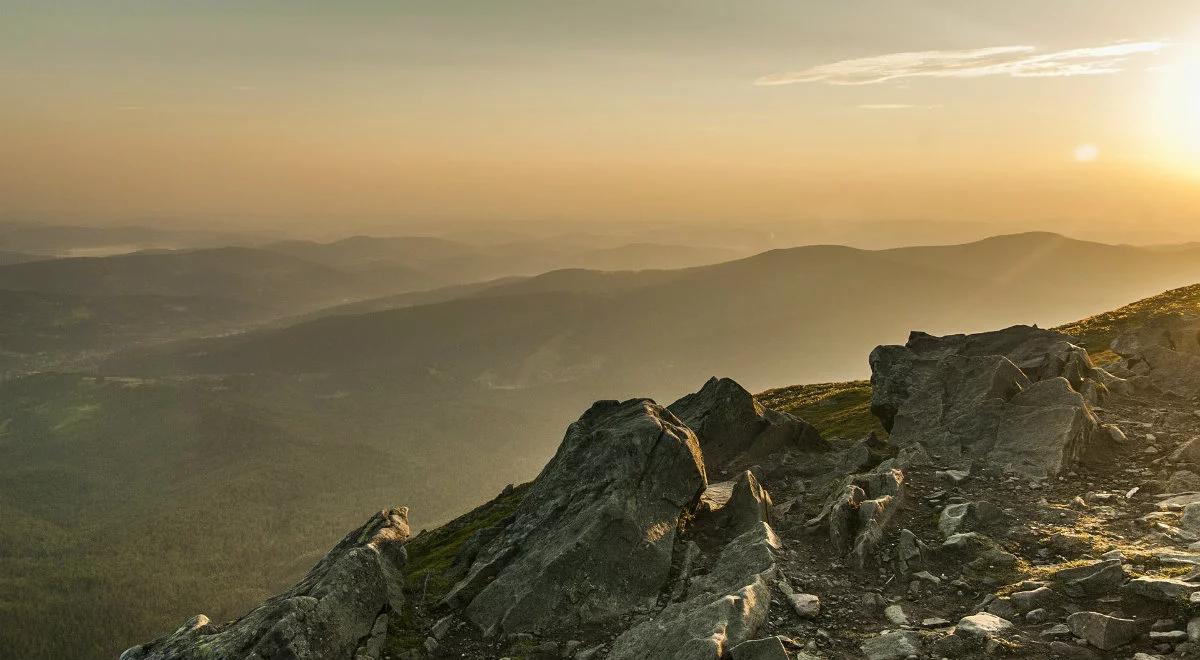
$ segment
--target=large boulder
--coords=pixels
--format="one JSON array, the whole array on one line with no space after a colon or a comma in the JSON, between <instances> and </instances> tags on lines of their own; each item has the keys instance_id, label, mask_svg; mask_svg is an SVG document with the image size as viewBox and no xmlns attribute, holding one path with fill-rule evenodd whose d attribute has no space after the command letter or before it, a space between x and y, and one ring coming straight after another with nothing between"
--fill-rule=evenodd
<instances>
[{"instance_id":1,"label":"large boulder","mask_svg":"<svg viewBox=\"0 0 1200 660\"><path fill-rule=\"evenodd\" d=\"M829 449L828 445L813 426L790 414L765 408L746 390L733 380L726 378L710 378L699 391L685 396L671 404L668 409L697 434L705 459L706 470L714 475L738 457L759 458L781 450L811 451Z\"/></svg>"},{"instance_id":2,"label":"large boulder","mask_svg":"<svg viewBox=\"0 0 1200 660\"><path fill-rule=\"evenodd\" d=\"M665 608L624 632L614 642L607 660L638 660L649 658L668 660L720 660L736 646L757 636L768 619L771 597L769 584L777 572L775 556L781 544L767 523L759 522L756 526L729 542L723 549L710 571L697 579L689 588L686 599L668 604Z\"/></svg>"},{"instance_id":3,"label":"large boulder","mask_svg":"<svg viewBox=\"0 0 1200 660\"><path fill-rule=\"evenodd\" d=\"M604 401L595 404L569 427L557 452L530 487L508 526L478 552L467 574L446 597L449 603L464 607L465 616L487 636L502 633L549 631L610 620L636 609L654 605L670 571L678 521L682 512L696 504L707 483L697 437L670 412L646 398L622 402Z\"/></svg>"},{"instance_id":4,"label":"large boulder","mask_svg":"<svg viewBox=\"0 0 1200 660\"><path fill-rule=\"evenodd\" d=\"M120 660L154 660L313 659L374 660L380 657L386 633L388 613L403 605L403 570L407 560L406 543L410 535L406 507L381 511L341 540L296 586L268 600L240 619L226 624L214 624L199 614L169 636L124 651Z\"/></svg>"},{"instance_id":5,"label":"large boulder","mask_svg":"<svg viewBox=\"0 0 1200 660\"><path fill-rule=\"evenodd\" d=\"M873 388L871 408L891 435L891 442L901 448L921 443L929 452L960 464L981 460L1033 478L1055 475L1079 463L1102 463L1123 449L1093 415L1083 394L1108 388L1102 381L1112 379L1102 369L1077 367L1086 357L1083 350L1061 339L1065 335L1023 326L985 334L942 337L913 332L905 346L878 346L870 355ZM1074 363L1075 371L1062 366Z\"/></svg>"},{"instance_id":6,"label":"large boulder","mask_svg":"<svg viewBox=\"0 0 1200 660\"><path fill-rule=\"evenodd\" d=\"M1124 359L1123 367L1132 375L1131 380L1135 385L1149 387L1164 392L1185 396L1192 396L1200 392L1200 318L1172 315L1151 320L1134 331L1118 337L1112 344L1112 349Z\"/></svg>"}]
</instances>

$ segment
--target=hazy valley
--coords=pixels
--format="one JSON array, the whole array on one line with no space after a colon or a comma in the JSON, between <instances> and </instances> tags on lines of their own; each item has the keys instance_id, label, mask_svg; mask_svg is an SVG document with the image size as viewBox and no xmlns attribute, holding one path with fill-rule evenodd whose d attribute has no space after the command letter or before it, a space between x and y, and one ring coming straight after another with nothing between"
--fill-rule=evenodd
<instances>
[{"instance_id":1,"label":"hazy valley","mask_svg":"<svg viewBox=\"0 0 1200 660\"><path fill-rule=\"evenodd\" d=\"M732 377L755 391L794 384L855 380L869 375L866 356L876 344L898 341L915 328L940 334L1032 323L1050 326L1086 317L1166 289L1200 280L1200 255L1192 245L1169 251L1092 243L1037 233L999 237L965 245L868 251L836 246L801 246L703 266L722 252L667 245L608 251L596 258L640 270L561 269L530 275L548 259L542 246L527 261L510 245L483 257L448 240L387 239L247 248L204 248L87 258L60 258L0 267L0 343L10 376L0 385L0 447L9 458L0 469L4 581L0 586L4 644L31 656L106 657L203 609L216 620L233 617L296 578L367 511L404 502L417 526L440 524L513 484L533 478L552 454L567 423L594 400L649 395L666 402L697 388L713 375ZM770 392L763 399L811 420L833 442L854 441L871 428L861 385ZM575 247L559 247L550 263L585 265ZM459 271L456 259L477 259L475 268ZM82 625L96 634L68 634Z\"/></svg>"}]
</instances>

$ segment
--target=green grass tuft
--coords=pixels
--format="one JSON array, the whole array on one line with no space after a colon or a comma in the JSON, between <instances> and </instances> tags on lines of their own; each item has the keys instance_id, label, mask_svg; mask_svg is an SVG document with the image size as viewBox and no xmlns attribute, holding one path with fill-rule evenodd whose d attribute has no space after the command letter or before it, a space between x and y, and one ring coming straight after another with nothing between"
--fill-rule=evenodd
<instances>
[{"instance_id":1,"label":"green grass tuft","mask_svg":"<svg viewBox=\"0 0 1200 660\"><path fill-rule=\"evenodd\" d=\"M868 380L833 383L827 383L791 386L769 390L755 396L759 401L767 407L793 414L813 424L825 438L858 439L872 432L883 437L887 435L877 419L870 411L871 386Z\"/></svg>"},{"instance_id":2,"label":"green grass tuft","mask_svg":"<svg viewBox=\"0 0 1200 660\"><path fill-rule=\"evenodd\" d=\"M1200 316L1200 283L1167 291L1158 295L1138 301L1114 310L1060 326L1054 329L1076 338L1078 344L1088 350L1094 360L1102 364L1116 360L1116 356L1109 349L1113 340L1123 334L1137 329L1154 319L1176 314L1187 316Z\"/></svg>"}]
</instances>

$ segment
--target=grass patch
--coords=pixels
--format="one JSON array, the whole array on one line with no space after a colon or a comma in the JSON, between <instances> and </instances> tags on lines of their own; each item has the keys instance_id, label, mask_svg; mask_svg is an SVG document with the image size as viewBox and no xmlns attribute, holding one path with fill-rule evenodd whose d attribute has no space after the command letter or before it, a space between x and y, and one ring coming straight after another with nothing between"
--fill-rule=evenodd
<instances>
[{"instance_id":1,"label":"grass patch","mask_svg":"<svg viewBox=\"0 0 1200 660\"><path fill-rule=\"evenodd\" d=\"M406 544L409 557L407 580L410 588L419 592L428 575L426 602L433 602L442 598L454 584L446 575L463 544L478 530L495 526L513 513L524 497L530 484L520 485L490 501L436 529L423 532Z\"/></svg>"},{"instance_id":2,"label":"grass patch","mask_svg":"<svg viewBox=\"0 0 1200 660\"><path fill-rule=\"evenodd\" d=\"M391 656L407 650L421 648L426 636L426 628L430 622L420 620L413 605L439 602L454 585L455 577L448 574L460 549L475 532L497 525L514 513L531 485L526 483L502 493L496 498L433 530L424 530L406 544L408 559L406 580L410 596L408 605L390 618L386 648ZM423 594L425 603L419 602Z\"/></svg>"},{"instance_id":3,"label":"grass patch","mask_svg":"<svg viewBox=\"0 0 1200 660\"><path fill-rule=\"evenodd\" d=\"M1154 319L1176 314L1187 316L1200 315L1200 283L1171 290L1130 304L1114 310L1060 326L1054 329L1077 338L1078 344L1087 349L1098 363L1112 362L1118 358L1108 350L1113 340L1126 333L1137 329Z\"/></svg>"},{"instance_id":4,"label":"grass patch","mask_svg":"<svg viewBox=\"0 0 1200 660\"><path fill-rule=\"evenodd\" d=\"M765 406L795 415L813 424L825 438L858 439L872 432L882 437L888 436L877 419L870 411L871 386L869 381L856 381L789 386L770 390L757 395L757 399Z\"/></svg>"}]
</instances>

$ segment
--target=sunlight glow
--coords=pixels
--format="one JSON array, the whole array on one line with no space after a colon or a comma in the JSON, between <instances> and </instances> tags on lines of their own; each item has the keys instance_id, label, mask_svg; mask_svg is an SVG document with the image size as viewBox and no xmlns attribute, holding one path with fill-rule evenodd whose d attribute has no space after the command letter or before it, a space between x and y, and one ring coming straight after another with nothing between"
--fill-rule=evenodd
<instances>
[{"instance_id":1,"label":"sunlight glow","mask_svg":"<svg viewBox=\"0 0 1200 660\"><path fill-rule=\"evenodd\" d=\"M1074 158L1077 162L1086 163L1093 162L1097 160L1100 154L1100 150L1097 145L1089 143L1077 145L1074 151Z\"/></svg>"},{"instance_id":2,"label":"sunlight glow","mask_svg":"<svg viewBox=\"0 0 1200 660\"><path fill-rule=\"evenodd\" d=\"M1200 43L1194 42L1178 49L1178 54L1169 65L1151 72L1159 77L1157 99L1154 110L1155 132L1167 156L1178 164L1190 170L1200 170Z\"/></svg>"}]
</instances>

